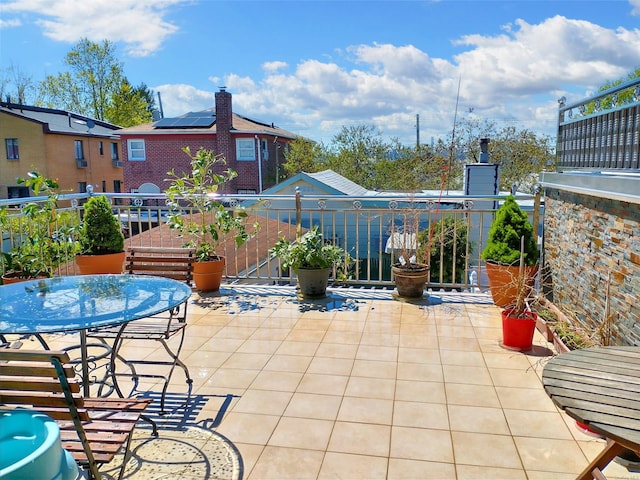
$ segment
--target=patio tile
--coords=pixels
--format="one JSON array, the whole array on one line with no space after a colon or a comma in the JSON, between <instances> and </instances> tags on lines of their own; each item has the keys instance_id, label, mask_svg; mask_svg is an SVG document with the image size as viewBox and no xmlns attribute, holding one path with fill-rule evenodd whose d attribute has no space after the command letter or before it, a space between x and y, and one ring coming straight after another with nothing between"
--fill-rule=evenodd
<instances>
[{"instance_id":1,"label":"patio tile","mask_svg":"<svg viewBox=\"0 0 640 480\"><path fill-rule=\"evenodd\" d=\"M285 416L308 418L331 420L336 420L340 406L342 402L342 396L334 395L325 395L296 392L292 397L284 413Z\"/></svg>"},{"instance_id":2,"label":"patio tile","mask_svg":"<svg viewBox=\"0 0 640 480\"><path fill-rule=\"evenodd\" d=\"M508 409L534 410L552 412L557 412L557 408L547 394L541 387L535 388L516 388L499 386L494 388L503 408Z\"/></svg>"},{"instance_id":3,"label":"patio tile","mask_svg":"<svg viewBox=\"0 0 640 480\"><path fill-rule=\"evenodd\" d=\"M353 359L321 357L316 356L311 362L307 371L309 373L344 375L349 375L353 367L354 361Z\"/></svg>"},{"instance_id":4,"label":"patio tile","mask_svg":"<svg viewBox=\"0 0 640 480\"><path fill-rule=\"evenodd\" d=\"M551 439L558 439L573 440L573 437L562 421L560 413L554 412L546 412L519 410L511 410L505 408L504 412L512 435L522 437L533 437Z\"/></svg>"},{"instance_id":5,"label":"patio tile","mask_svg":"<svg viewBox=\"0 0 640 480\"><path fill-rule=\"evenodd\" d=\"M289 372L305 372L313 359L313 356L287 355L279 355L277 354L272 356L265 366L263 370L269 370Z\"/></svg>"},{"instance_id":6,"label":"patio tile","mask_svg":"<svg viewBox=\"0 0 640 480\"><path fill-rule=\"evenodd\" d=\"M407 347L400 347L398 351L398 361L404 363L418 363L441 364L441 358L440 351L436 349L413 348Z\"/></svg>"},{"instance_id":7,"label":"patio tile","mask_svg":"<svg viewBox=\"0 0 640 480\"><path fill-rule=\"evenodd\" d=\"M229 412L224 417L221 423L216 430L233 442L236 442L261 445L266 445L280 419L279 415L264 415L239 412Z\"/></svg>"},{"instance_id":8,"label":"patio tile","mask_svg":"<svg viewBox=\"0 0 640 480\"><path fill-rule=\"evenodd\" d=\"M396 392L395 399L402 401L409 401L433 403L446 403L445 384L441 382L425 382L406 380L396 380Z\"/></svg>"},{"instance_id":9,"label":"patio tile","mask_svg":"<svg viewBox=\"0 0 640 480\"><path fill-rule=\"evenodd\" d=\"M420 428L449 430L449 418L446 405L442 404L418 402L395 401L394 405L393 416L393 425Z\"/></svg>"},{"instance_id":10,"label":"patio tile","mask_svg":"<svg viewBox=\"0 0 640 480\"><path fill-rule=\"evenodd\" d=\"M448 404L453 405L464 405L484 407L500 407L500 403L495 388L491 385L478 385L459 383L445 383L446 393L446 399Z\"/></svg>"},{"instance_id":11,"label":"patio tile","mask_svg":"<svg viewBox=\"0 0 640 480\"><path fill-rule=\"evenodd\" d=\"M392 379L383 379L351 376L348 382L345 392L345 396L368 398L393 399L395 394L396 382Z\"/></svg>"},{"instance_id":12,"label":"patio tile","mask_svg":"<svg viewBox=\"0 0 640 480\"><path fill-rule=\"evenodd\" d=\"M275 446L296 448L308 450L317 450L324 451L326 450L333 427L333 421L292 417L282 417L267 445Z\"/></svg>"},{"instance_id":13,"label":"patio tile","mask_svg":"<svg viewBox=\"0 0 640 480\"><path fill-rule=\"evenodd\" d=\"M510 431L502 409L498 408L461 405L449 405L448 408L450 426L452 431L484 433L503 435L509 435Z\"/></svg>"},{"instance_id":14,"label":"patio tile","mask_svg":"<svg viewBox=\"0 0 640 480\"><path fill-rule=\"evenodd\" d=\"M456 465L457 480L477 480L481 479L504 480L531 480L531 477L527 477L524 471L525 470L475 466L465 465ZM548 473L544 480L550 480ZM559 480L554 475L553 480Z\"/></svg>"},{"instance_id":15,"label":"patio tile","mask_svg":"<svg viewBox=\"0 0 640 480\"><path fill-rule=\"evenodd\" d=\"M424 429L407 427L393 426L392 429L390 457L401 459L418 460L446 463L453 463L454 459L450 433L446 430Z\"/></svg>"},{"instance_id":16,"label":"patio tile","mask_svg":"<svg viewBox=\"0 0 640 480\"><path fill-rule=\"evenodd\" d=\"M433 364L405 363L399 362L397 367L398 369L397 379L408 380L426 381L437 382L443 382L443 373L441 365Z\"/></svg>"},{"instance_id":17,"label":"patio tile","mask_svg":"<svg viewBox=\"0 0 640 480\"><path fill-rule=\"evenodd\" d=\"M391 400L350 397L344 397L337 417L338 421L390 425L392 419L394 402Z\"/></svg>"},{"instance_id":18,"label":"patio tile","mask_svg":"<svg viewBox=\"0 0 640 480\"><path fill-rule=\"evenodd\" d=\"M476 367L456 365L443 365L442 369L444 373L444 380L448 383L453 383L479 385L491 385L492 383L491 377L488 370L483 366Z\"/></svg>"},{"instance_id":19,"label":"patio tile","mask_svg":"<svg viewBox=\"0 0 640 480\"><path fill-rule=\"evenodd\" d=\"M247 477L248 480L312 480L317 478L324 455L324 453L319 451L267 446L261 454L252 470Z\"/></svg>"},{"instance_id":20,"label":"patio tile","mask_svg":"<svg viewBox=\"0 0 640 480\"><path fill-rule=\"evenodd\" d=\"M264 390L275 390L289 392L294 392L296 389L303 375L301 372L283 372L264 370L258 374L253 382L250 386L251 389Z\"/></svg>"},{"instance_id":21,"label":"patio tile","mask_svg":"<svg viewBox=\"0 0 640 480\"><path fill-rule=\"evenodd\" d=\"M389 449L391 433L391 427L388 425L376 425L359 423L343 422L337 422L335 423L327 451L338 453L346 453L377 456L386 458L389 454Z\"/></svg>"},{"instance_id":22,"label":"patio tile","mask_svg":"<svg viewBox=\"0 0 640 480\"><path fill-rule=\"evenodd\" d=\"M390 458L389 463L387 480L392 480L431 479L452 479L456 478L456 468L454 464L413 460L394 458Z\"/></svg>"},{"instance_id":23,"label":"patio tile","mask_svg":"<svg viewBox=\"0 0 640 480\"><path fill-rule=\"evenodd\" d=\"M317 374L309 373L304 375L298 387L298 392L309 393L324 394L339 395L343 395L348 381L348 376L335 375Z\"/></svg>"},{"instance_id":24,"label":"patio tile","mask_svg":"<svg viewBox=\"0 0 640 480\"><path fill-rule=\"evenodd\" d=\"M397 374L397 362L389 362L366 360L355 360L352 372L352 376L379 378L384 378L395 379Z\"/></svg>"},{"instance_id":25,"label":"patio tile","mask_svg":"<svg viewBox=\"0 0 640 480\"><path fill-rule=\"evenodd\" d=\"M384 457L380 457L348 454L332 452L327 452L324 459L318 476L318 480L348 479L367 479L371 480L387 478L387 472L388 460ZM403 477L406 479L410 477Z\"/></svg>"},{"instance_id":26,"label":"patio tile","mask_svg":"<svg viewBox=\"0 0 640 480\"><path fill-rule=\"evenodd\" d=\"M513 437L525 469L530 470L578 474L588 465L588 462L579 446L573 441L544 438Z\"/></svg>"},{"instance_id":27,"label":"patio tile","mask_svg":"<svg viewBox=\"0 0 640 480\"><path fill-rule=\"evenodd\" d=\"M503 468L510 469L520 469L523 467L513 439L508 435L498 435L483 433L464 432L452 431L451 434L455 456L456 464Z\"/></svg>"},{"instance_id":28,"label":"patio tile","mask_svg":"<svg viewBox=\"0 0 640 480\"><path fill-rule=\"evenodd\" d=\"M236 403L233 408L233 412L239 412L257 414L282 415L288 404L292 396L291 392L270 391L262 390L247 390Z\"/></svg>"}]
</instances>

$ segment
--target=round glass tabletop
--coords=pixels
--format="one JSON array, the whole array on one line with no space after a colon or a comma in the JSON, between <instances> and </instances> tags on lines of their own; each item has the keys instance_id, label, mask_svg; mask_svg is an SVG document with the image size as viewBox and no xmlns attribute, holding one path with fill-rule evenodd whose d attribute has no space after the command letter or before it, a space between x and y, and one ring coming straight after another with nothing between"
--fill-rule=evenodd
<instances>
[{"instance_id":1,"label":"round glass tabletop","mask_svg":"<svg viewBox=\"0 0 640 480\"><path fill-rule=\"evenodd\" d=\"M170 309L187 300L191 293L191 288L184 283L161 277L125 274L117 275L64 276L18 283L0 286L0 333L40 333L70 331L117 324L153 315Z\"/></svg>"}]
</instances>

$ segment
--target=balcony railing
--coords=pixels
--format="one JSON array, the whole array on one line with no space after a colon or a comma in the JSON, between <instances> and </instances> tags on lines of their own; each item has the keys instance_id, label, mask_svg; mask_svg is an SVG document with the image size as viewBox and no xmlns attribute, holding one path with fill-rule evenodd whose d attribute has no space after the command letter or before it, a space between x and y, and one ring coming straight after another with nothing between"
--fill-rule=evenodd
<instances>
[{"instance_id":1,"label":"balcony railing","mask_svg":"<svg viewBox=\"0 0 640 480\"><path fill-rule=\"evenodd\" d=\"M345 275L338 276L334 270L334 278L340 278L340 283L355 287L394 287L390 266L399 261L400 252L399 243L411 238L408 248L412 250L419 242L420 232L446 217L448 227L432 237L432 265L428 287L434 289L464 289L472 291L488 287L481 255L495 211L503 196L468 196L382 195L365 197L298 195L279 195L275 196L229 195L220 199L230 208L243 207L249 214L249 222L260 224L258 235L237 249L233 241L221 242L217 253L226 257L226 281L242 283L284 284L296 282L293 273L282 269L278 259L270 256L268 250L281 235L294 240L297 232L318 225L326 240L345 248L354 261L348 265L337 266ZM166 223L168 211L164 194L106 194L111 200L114 212L120 219L128 246L181 246L184 241ZM0 207L9 207L10 217L14 219L13 230L2 231L2 250L6 251L23 240L21 206L31 201L44 201L44 198L22 198L10 200L0 200ZM59 197L60 210L71 212L68 221L79 223L88 194L70 194ZM518 196L518 201L542 236L542 223L539 196ZM77 274L71 257L69 262L60 268L59 274ZM192 213L185 208L185 216Z\"/></svg>"}]
</instances>

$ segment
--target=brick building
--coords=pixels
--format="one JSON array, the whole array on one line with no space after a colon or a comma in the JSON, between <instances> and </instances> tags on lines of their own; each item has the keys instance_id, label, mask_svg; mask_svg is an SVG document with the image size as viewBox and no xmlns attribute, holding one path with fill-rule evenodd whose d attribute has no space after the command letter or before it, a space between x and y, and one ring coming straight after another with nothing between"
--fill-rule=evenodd
<instances>
[{"instance_id":1,"label":"brick building","mask_svg":"<svg viewBox=\"0 0 640 480\"><path fill-rule=\"evenodd\" d=\"M279 128L272 124L263 123L232 112L232 95L223 88L215 94L215 108L197 112L190 112L176 118L164 118L155 122L119 130L123 151L125 191L161 192L168 188L167 172L173 169L178 174L189 170L189 157L182 151L183 147L189 147L193 154L200 148L206 148L224 156L228 167L238 172L238 176L227 188L226 193L232 194L257 193L279 182L278 173L284 160L284 150L290 141L296 138L295 134Z\"/></svg>"},{"instance_id":2,"label":"brick building","mask_svg":"<svg viewBox=\"0 0 640 480\"><path fill-rule=\"evenodd\" d=\"M29 171L36 170L47 178L58 179L62 193L84 193L90 184L96 192L120 192L123 180L122 162L119 157L120 147L120 139L118 135L118 126L66 111L4 102L0 102L0 135L4 143L4 148L0 156L0 199L26 197L32 194L27 187L17 184L16 178L25 177Z\"/></svg>"}]
</instances>

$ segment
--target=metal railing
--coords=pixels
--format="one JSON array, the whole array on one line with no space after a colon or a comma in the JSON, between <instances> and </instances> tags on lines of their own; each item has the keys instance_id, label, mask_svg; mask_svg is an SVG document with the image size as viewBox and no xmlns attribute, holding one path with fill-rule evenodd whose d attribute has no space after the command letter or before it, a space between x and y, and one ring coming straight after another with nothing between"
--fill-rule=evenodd
<instances>
[{"instance_id":1,"label":"metal railing","mask_svg":"<svg viewBox=\"0 0 640 480\"><path fill-rule=\"evenodd\" d=\"M568 105L564 97L559 100L557 147L558 170L574 169L590 169L594 170L611 169L627 171L640 169L640 77L601 92L591 97Z\"/></svg>"},{"instance_id":2,"label":"metal railing","mask_svg":"<svg viewBox=\"0 0 640 480\"><path fill-rule=\"evenodd\" d=\"M390 266L398 261L404 249L415 255L415 248L424 243L429 234L422 233L446 217L447 228L436 229L431 235L431 271L428 287L434 289L485 289L488 285L481 256L496 208L503 196L475 196L379 195L362 197L301 195L267 196L245 195L228 195L220 199L230 208L243 207L249 215L248 224L259 223L257 235L239 248L231 241L220 243L217 253L226 257L226 282L277 284L295 283L295 275L281 268L280 262L269 254L269 249L281 235L293 240L299 232L318 225L326 240L344 248L354 261L335 267L334 282L356 287L394 287ZM168 211L164 194L105 194L110 198L114 212L120 219L126 239L126 246L181 246L185 242L166 223ZM28 202L46 200L42 197L0 200L0 208L6 207L14 222L2 232L2 251L7 251L24 240L21 207ZM59 211L71 212L66 221L79 224L88 194L72 194L59 196ZM518 201L542 236L540 196L517 196ZM78 273L71 257L59 270L59 274L67 275ZM186 208L184 215L193 215Z\"/></svg>"}]
</instances>

